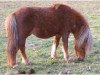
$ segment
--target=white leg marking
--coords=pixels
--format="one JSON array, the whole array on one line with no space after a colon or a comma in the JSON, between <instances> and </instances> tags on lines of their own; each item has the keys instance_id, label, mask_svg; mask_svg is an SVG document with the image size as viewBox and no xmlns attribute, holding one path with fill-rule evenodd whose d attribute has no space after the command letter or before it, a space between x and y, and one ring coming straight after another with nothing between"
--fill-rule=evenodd
<instances>
[{"instance_id":1,"label":"white leg marking","mask_svg":"<svg viewBox=\"0 0 100 75\"><path fill-rule=\"evenodd\" d=\"M27 58L26 60L22 55L22 63L26 65L29 64L30 64L30 62Z\"/></svg>"},{"instance_id":2,"label":"white leg marking","mask_svg":"<svg viewBox=\"0 0 100 75\"><path fill-rule=\"evenodd\" d=\"M53 44L51 52L51 58L55 58L56 56L56 44Z\"/></svg>"},{"instance_id":3,"label":"white leg marking","mask_svg":"<svg viewBox=\"0 0 100 75\"><path fill-rule=\"evenodd\" d=\"M72 59L71 58L69 54L68 51L64 50L64 47L62 45L62 50L64 55L64 59L67 63L68 62Z\"/></svg>"}]
</instances>

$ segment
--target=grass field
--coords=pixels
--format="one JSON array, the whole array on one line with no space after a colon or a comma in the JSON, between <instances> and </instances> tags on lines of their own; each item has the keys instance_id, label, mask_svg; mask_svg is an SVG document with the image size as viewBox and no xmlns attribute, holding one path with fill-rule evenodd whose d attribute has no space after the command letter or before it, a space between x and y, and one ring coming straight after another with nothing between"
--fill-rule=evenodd
<instances>
[{"instance_id":1,"label":"grass field","mask_svg":"<svg viewBox=\"0 0 100 75\"><path fill-rule=\"evenodd\" d=\"M73 45L73 43L74 39L72 35L70 36L69 43L69 52L74 60L73 62L69 63L64 63L63 60L63 54L61 50L61 42L60 44L57 51L57 58L53 60L50 58L50 54L52 43L52 37L46 40L38 38L34 36L33 35L27 38L26 47L26 51L29 58L32 63L32 68L35 70L36 74L57 74L61 71L66 70L70 72L68 73L75 74L99 74L100 72L100 1L89 1L91 2L85 1L86 2L82 1L48 1L15 1L11 2L11 1L4 2L6 1L0 1L0 74L3 74L7 72L17 72L17 70L16 69L12 69L8 67L7 68L6 59L6 50L7 40L5 30L5 26L4 24L6 16L19 7L28 5L29 6L49 6L55 3L60 3L73 5L71 6L77 9L85 15L89 23L90 27L93 37L93 48L89 53L86 58L84 62L76 62L76 56L74 52ZM19 52L18 51L17 58L19 65L19 70L27 70L31 67L30 66L23 65L21 62L21 56Z\"/></svg>"}]
</instances>

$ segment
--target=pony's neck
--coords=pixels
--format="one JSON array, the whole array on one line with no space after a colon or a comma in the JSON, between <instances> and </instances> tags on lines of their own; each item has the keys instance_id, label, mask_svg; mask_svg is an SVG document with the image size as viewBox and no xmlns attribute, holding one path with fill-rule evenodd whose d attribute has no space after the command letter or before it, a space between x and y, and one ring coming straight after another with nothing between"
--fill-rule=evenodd
<instances>
[{"instance_id":1,"label":"pony's neck","mask_svg":"<svg viewBox=\"0 0 100 75\"><path fill-rule=\"evenodd\" d=\"M76 17L76 20L74 29L72 31L74 32L71 32L75 35L74 36L76 39L80 37L81 33L82 33L87 29L85 28L89 28L88 23L84 17L85 16L82 16L79 12Z\"/></svg>"}]
</instances>

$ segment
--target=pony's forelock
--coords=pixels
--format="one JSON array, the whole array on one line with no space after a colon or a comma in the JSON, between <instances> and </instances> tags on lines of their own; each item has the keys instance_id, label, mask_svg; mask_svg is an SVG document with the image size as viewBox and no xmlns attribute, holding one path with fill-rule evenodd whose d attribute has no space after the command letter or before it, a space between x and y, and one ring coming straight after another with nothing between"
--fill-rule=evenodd
<instances>
[{"instance_id":1,"label":"pony's forelock","mask_svg":"<svg viewBox=\"0 0 100 75\"><path fill-rule=\"evenodd\" d=\"M85 45L86 43L85 48L86 52L87 51L91 50L92 46L92 41L93 41L91 33L89 28L88 27L81 30L84 30L80 32L82 33L80 33L78 38L75 40L75 42L77 45L79 49L83 44L86 40L86 42Z\"/></svg>"}]
</instances>

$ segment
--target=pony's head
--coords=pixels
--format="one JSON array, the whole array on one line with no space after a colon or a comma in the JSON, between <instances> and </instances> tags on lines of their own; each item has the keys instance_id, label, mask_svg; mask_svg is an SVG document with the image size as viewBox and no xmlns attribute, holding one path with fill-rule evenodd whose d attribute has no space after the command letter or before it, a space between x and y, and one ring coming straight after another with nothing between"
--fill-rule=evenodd
<instances>
[{"instance_id":1,"label":"pony's head","mask_svg":"<svg viewBox=\"0 0 100 75\"><path fill-rule=\"evenodd\" d=\"M74 28L72 32L74 34L75 40L75 51L77 56L79 60L84 60L84 59L86 55L87 51L91 50L92 44L92 37L89 26L87 20L82 16L84 15L82 15L78 12L76 12L76 16L75 23L76 26Z\"/></svg>"},{"instance_id":2,"label":"pony's head","mask_svg":"<svg viewBox=\"0 0 100 75\"><path fill-rule=\"evenodd\" d=\"M82 13L80 13L71 7L66 5L61 5L63 4L59 5L61 4L57 4L56 3L55 8L59 13L59 15L61 19L60 21L63 22L61 23L66 25L66 29L70 32L72 32L75 38L75 48L76 54L79 60L83 60L85 57L87 51L91 50L92 44L92 37L89 26L87 21L84 17L84 16L80 14Z\"/></svg>"}]
</instances>

